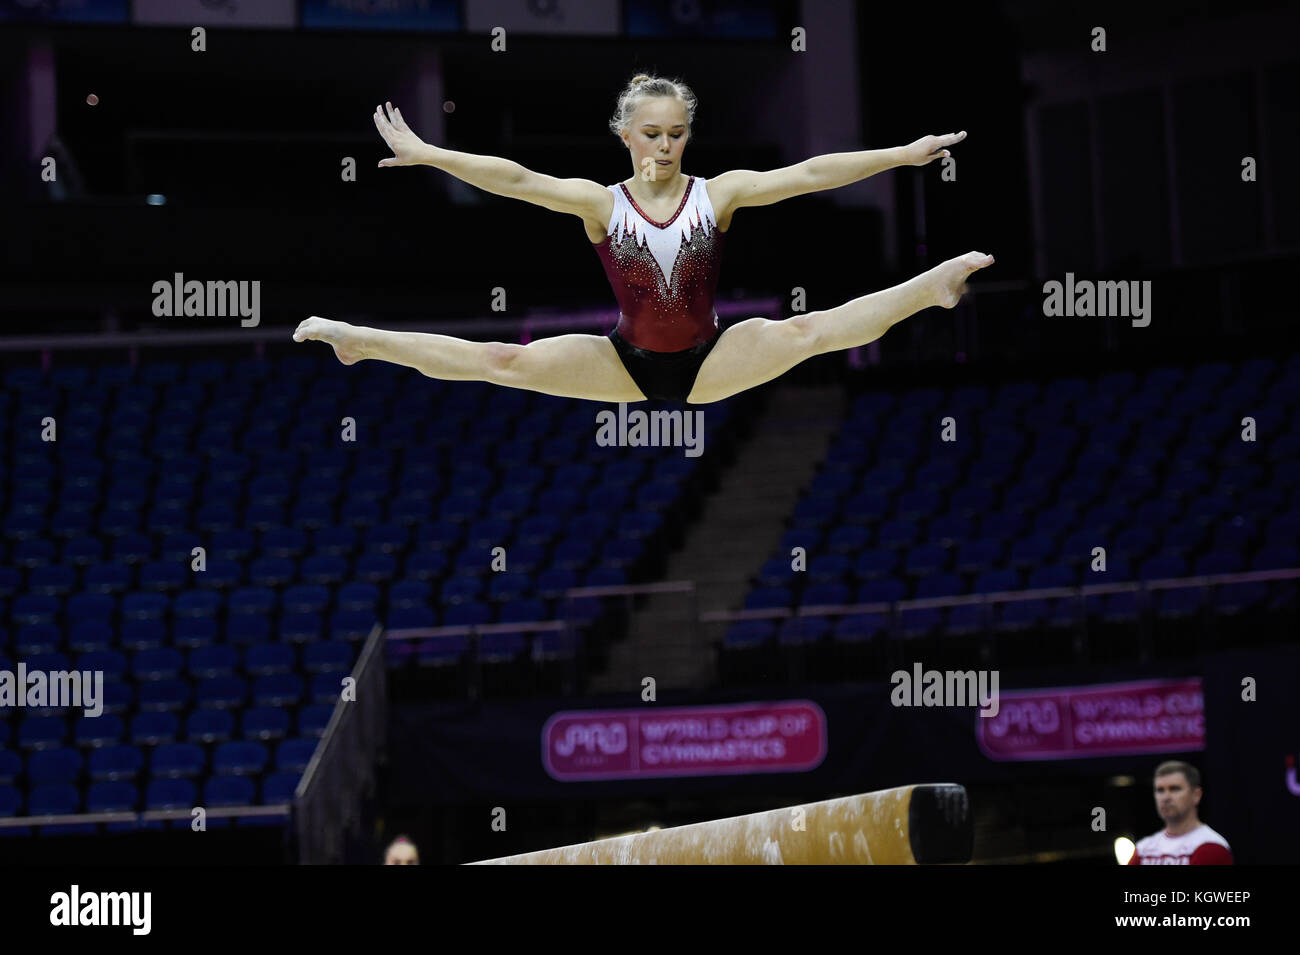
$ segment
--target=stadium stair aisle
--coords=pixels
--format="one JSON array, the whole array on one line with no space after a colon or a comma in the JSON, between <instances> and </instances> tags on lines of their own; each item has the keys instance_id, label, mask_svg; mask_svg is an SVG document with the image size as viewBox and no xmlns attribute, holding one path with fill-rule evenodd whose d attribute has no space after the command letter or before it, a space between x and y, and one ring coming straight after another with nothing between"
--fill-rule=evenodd
<instances>
[{"instance_id":1,"label":"stadium stair aisle","mask_svg":"<svg viewBox=\"0 0 1300 955\"><path fill-rule=\"evenodd\" d=\"M845 412L843 391L836 387L785 387L774 389L750 437L703 506L701 516L687 534L682 547L670 556L662 579L668 581L691 580L697 584L698 605L694 608L683 593L653 594L633 617L627 639L613 645L607 670L592 681L591 692L620 692L639 687L644 676L654 676L659 688L702 686L716 681L717 659L706 627L691 627L690 613L740 608L748 589L748 583L779 542L787 519L840 429Z\"/></svg>"}]
</instances>

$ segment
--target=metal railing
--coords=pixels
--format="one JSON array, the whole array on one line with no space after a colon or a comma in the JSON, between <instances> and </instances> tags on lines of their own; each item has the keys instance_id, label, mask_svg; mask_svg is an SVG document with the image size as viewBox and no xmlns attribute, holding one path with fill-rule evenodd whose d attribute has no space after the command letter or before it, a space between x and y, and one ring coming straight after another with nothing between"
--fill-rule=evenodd
<instances>
[{"instance_id":1,"label":"metal railing","mask_svg":"<svg viewBox=\"0 0 1300 955\"><path fill-rule=\"evenodd\" d=\"M298 857L300 864L337 864L343 862L345 838L360 822L361 800L374 789L377 757L387 742L387 680L382 651L383 627L377 622L366 639L352 672L354 699L339 697L325 731L297 787L292 808L298 844Z\"/></svg>"},{"instance_id":2,"label":"metal railing","mask_svg":"<svg viewBox=\"0 0 1300 955\"><path fill-rule=\"evenodd\" d=\"M894 616L902 610L940 608L976 604L995 604L1040 599L1083 597L1106 594L1194 588L1228 584L1260 582L1300 578L1300 568L1230 573L1177 578L1164 578L1147 581L1132 581L948 596L881 602L837 605L814 605L796 608L785 607L730 611L709 611L700 616L700 622L729 622L752 619L835 616L869 613L882 613Z\"/></svg>"}]
</instances>

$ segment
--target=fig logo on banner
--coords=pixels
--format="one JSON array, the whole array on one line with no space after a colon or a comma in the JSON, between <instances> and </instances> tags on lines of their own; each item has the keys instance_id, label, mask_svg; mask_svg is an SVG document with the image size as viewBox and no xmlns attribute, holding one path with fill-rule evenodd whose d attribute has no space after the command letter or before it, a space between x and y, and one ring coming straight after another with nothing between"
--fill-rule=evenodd
<instances>
[{"instance_id":1,"label":"fig logo on banner","mask_svg":"<svg viewBox=\"0 0 1300 955\"><path fill-rule=\"evenodd\" d=\"M543 764L551 777L561 781L686 775L703 776L740 773L808 771L820 765L827 751L826 717L821 708L810 700L768 703L555 713L542 728Z\"/></svg>"},{"instance_id":2,"label":"fig logo on banner","mask_svg":"<svg viewBox=\"0 0 1300 955\"><path fill-rule=\"evenodd\" d=\"M976 740L986 756L995 760L1069 759L1144 753L1191 751L1204 749L1204 700L1200 679L1143 681L1117 684L1002 692L1000 712L994 717L977 721Z\"/></svg>"},{"instance_id":3,"label":"fig logo on banner","mask_svg":"<svg viewBox=\"0 0 1300 955\"><path fill-rule=\"evenodd\" d=\"M594 723L572 723L566 726L563 738L555 742L555 751L564 756L571 756L579 747L589 754L596 751L609 755L621 754L627 750L627 726L619 723L610 724Z\"/></svg>"},{"instance_id":4,"label":"fig logo on banner","mask_svg":"<svg viewBox=\"0 0 1300 955\"><path fill-rule=\"evenodd\" d=\"M1300 797L1300 782L1297 778L1297 771L1294 755L1288 754L1285 758L1286 769L1285 778L1287 789L1294 796Z\"/></svg>"}]
</instances>

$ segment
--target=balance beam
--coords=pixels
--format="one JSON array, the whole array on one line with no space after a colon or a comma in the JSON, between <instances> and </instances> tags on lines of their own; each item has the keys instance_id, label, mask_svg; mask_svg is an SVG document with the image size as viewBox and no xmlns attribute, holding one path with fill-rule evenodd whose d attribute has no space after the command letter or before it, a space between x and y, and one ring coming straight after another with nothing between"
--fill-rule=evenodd
<instances>
[{"instance_id":1,"label":"balance beam","mask_svg":"<svg viewBox=\"0 0 1300 955\"><path fill-rule=\"evenodd\" d=\"M487 860L476 864L791 864L946 864L970 862L973 843L973 825L965 788L956 784L923 784L839 798L816 803Z\"/></svg>"}]
</instances>

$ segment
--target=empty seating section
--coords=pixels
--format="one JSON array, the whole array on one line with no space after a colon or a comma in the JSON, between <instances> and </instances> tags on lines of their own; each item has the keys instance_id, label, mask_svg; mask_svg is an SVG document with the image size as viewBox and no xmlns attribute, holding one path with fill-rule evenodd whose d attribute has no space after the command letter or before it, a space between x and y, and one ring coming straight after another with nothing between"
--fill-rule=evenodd
<instances>
[{"instance_id":1,"label":"empty seating section","mask_svg":"<svg viewBox=\"0 0 1300 955\"><path fill-rule=\"evenodd\" d=\"M7 371L0 405L6 452L0 463L0 669L93 670L105 678L104 715L87 718L79 708L0 710L0 815L280 803L289 800L362 643L378 621L389 628L510 623L599 615L604 605L565 597L573 587L624 583L654 551L685 497L698 461L681 450L596 446L598 405L469 383L443 383L387 365L341 369L331 358L296 355L268 361L199 360ZM588 635L579 630L562 634L496 633L479 641L484 665L537 665L578 656ZM388 644L392 665L453 668L477 648L469 635ZM706 415L705 447L728 416L725 402ZM57 442L40 438L46 416L57 421Z\"/></svg>"},{"instance_id":2,"label":"empty seating section","mask_svg":"<svg viewBox=\"0 0 1300 955\"><path fill-rule=\"evenodd\" d=\"M975 639L1002 664L1064 662L1079 648L1091 659L1122 659L1139 651L1141 630L1155 633L1149 652L1175 654L1195 646L1196 623L1206 614L1231 616L1261 612L1295 613L1296 580L1078 597L1072 595L944 607L908 607L893 615L895 601L1300 567L1300 358L1257 359L1074 378L859 395L817 475L792 513L779 547L751 582L744 609L883 604L879 612L736 621L724 632L724 671L736 680L845 673L844 659L859 659L859 672L878 676L905 640L961 660L979 657ZM806 548L807 571L792 571L791 548ZM1106 570L1099 573L1094 548L1105 548Z\"/></svg>"}]
</instances>

